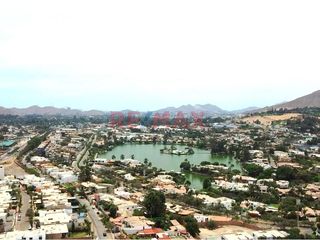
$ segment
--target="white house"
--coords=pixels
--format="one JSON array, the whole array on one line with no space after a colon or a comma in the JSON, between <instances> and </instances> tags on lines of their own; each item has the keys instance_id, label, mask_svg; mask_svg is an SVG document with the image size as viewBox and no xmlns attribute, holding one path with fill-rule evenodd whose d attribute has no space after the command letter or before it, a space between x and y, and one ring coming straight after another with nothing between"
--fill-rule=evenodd
<instances>
[{"instance_id":1,"label":"white house","mask_svg":"<svg viewBox=\"0 0 320 240\"><path fill-rule=\"evenodd\" d=\"M282 189L287 189L289 186L289 181L283 180L280 180L276 181L277 186Z\"/></svg>"},{"instance_id":2,"label":"white house","mask_svg":"<svg viewBox=\"0 0 320 240\"><path fill-rule=\"evenodd\" d=\"M231 210L233 205L234 205L236 201L232 199L226 197L214 198L204 194L201 194L197 195L197 198L202 199L204 204L209 205L216 206L221 205L227 209L227 210Z\"/></svg>"},{"instance_id":3,"label":"white house","mask_svg":"<svg viewBox=\"0 0 320 240\"><path fill-rule=\"evenodd\" d=\"M114 190L114 194L119 197L122 198L126 199L130 199L131 195L132 194L124 189L126 188L120 187L115 189Z\"/></svg>"},{"instance_id":4,"label":"white house","mask_svg":"<svg viewBox=\"0 0 320 240\"><path fill-rule=\"evenodd\" d=\"M111 160L109 160L102 158L95 158L95 159L91 161L98 164L106 164Z\"/></svg>"},{"instance_id":5,"label":"white house","mask_svg":"<svg viewBox=\"0 0 320 240\"><path fill-rule=\"evenodd\" d=\"M130 174L132 173L129 173L124 175L125 180L130 181L135 180L133 179L137 179L135 177Z\"/></svg>"},{"instance_id":6,"label":"white house","mask_svg":"<svg viewBox=\"0 0 320 240\"><path fill-rule=\"evenodd\" d=\"M209 221L209 217L205 215L199 214L194 214L194 218L196 219L198 223L204 223Z\"/></svg>"},{"instance_id":7,"label":"white house","mask_svg":"<svg viewBox=\"0 0 320 240\"><path fill-rule=\"evenodd\" d=\"M123 223L122 230L127 234L132 235L130 234L135 234L140 231L143 230L147 229L151 229L154 224L154 223L148 220L144 217L140 216L134 216L123 219Z\"/></svg>"}]
</instances>

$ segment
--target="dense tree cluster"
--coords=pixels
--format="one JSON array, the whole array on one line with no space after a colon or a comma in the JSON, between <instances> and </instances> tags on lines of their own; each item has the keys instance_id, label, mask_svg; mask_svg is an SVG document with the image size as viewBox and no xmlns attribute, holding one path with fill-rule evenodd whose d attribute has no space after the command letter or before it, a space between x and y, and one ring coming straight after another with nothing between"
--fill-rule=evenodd
<instances>
[{"instance_id":1,"label":"dense tree cluster","mask_svg":"<svg viewBox=\"0 0 320 240\"><path fill-rule=\"evenodd\" d=\"M193 237L197 237L198 236L200 232L199 227L197 221L194 217L190 216L189 216L184 219L186 229Z\"/></svg>"},{"instance_id":2,"label":"dense tree cluster","mask_svg":"<svg viewBox=\"0 0 320 240\"><path fill-rule=\"evenodd\" d=\"M261 174L262 174L264 170L263 167L260 166L255 164L244 164L243 168L244 168L249 176L257 178Z\"/></svg>"},{"instance_id":3,"label":"dense tree cluster","mask_svg":"<svg viewBox=\"0 0 320 240\"><path fill-rule=\"evenodd\" d=\"M146 194L146 195L144 198L143 205L146 209L147 215L150 217L156 218L157 217L162 217L165 215L166 207L165 202L166 202L164 193L159 191L151 190Z\"/></svg>"},{"instance_id":4,"label":"dense tree cluster","mask_svg":"<svg viewBox=\"0 0 320 240\"><path fill-rule=\"evenodd\" d=\"M191 167L191 166L190 162L186 159L180 164L180 168L185 171L190 171Z\"/></svg>"},{"instance_id":5,"label":"dense tree cluster","mask_svg":"<svg viewBox=\"0 0 320 240\"><path fill-rule=\"evenodd\" d=\"M293 119L287 121L287 127L299 132L309 132L315 134L316 134L320 133L320 120L318 117L314 117L309 115L305 115L301 118Z\"/></svg>"},{"instance_id":6,"label":"dense tree cluster","mask_svg":"<svg viewBox=\"0 0 320 240\"><path fill-rule=\"evenodd\" d=\"M210 144L211 154L227 153L225 152L227 152L226 145L226 141L224 140L220 140L213 138L215 139L211 139Z\"/></svg>"}]
</instances>

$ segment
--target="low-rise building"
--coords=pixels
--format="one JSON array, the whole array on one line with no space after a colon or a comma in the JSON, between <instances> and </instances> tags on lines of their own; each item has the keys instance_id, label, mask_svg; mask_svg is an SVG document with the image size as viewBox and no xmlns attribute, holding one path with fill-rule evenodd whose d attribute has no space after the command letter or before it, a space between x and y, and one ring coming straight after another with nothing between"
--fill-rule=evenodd
<instances>
[{"instance_id":1,"label":"low-rise building","mask_svg":"<svg viewBox=\"0 0 320 240\"><path fill-rule=\"evenodd\" d=\"M224 207L228 210L231 210L233 206L236 202L236 201L230 198L224 197L214 198L204 194L200 194L196 196L197 198L202 199L204 204L210 206L219 206L219 205Z\"/></svg>"}]
</instances>

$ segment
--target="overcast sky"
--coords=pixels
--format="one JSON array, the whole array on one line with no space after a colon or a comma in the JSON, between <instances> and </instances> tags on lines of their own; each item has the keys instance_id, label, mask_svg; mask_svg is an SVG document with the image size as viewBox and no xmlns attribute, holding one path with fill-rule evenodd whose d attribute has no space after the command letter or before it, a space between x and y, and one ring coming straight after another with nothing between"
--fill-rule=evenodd
<instances>
[{"instance_id":1,"label":"overcast sky","mask_svg":"<svg viewBox=\"0 0 320 240\"><path fill-rule=\"evenodd\" d=\"M10 1L0 2L0 106L13 107L24 107L32 105L66 107L84 109L118 110L122 109L145 110L153 110L168 106L178 106L184 104L215 104L227 110L237 109L252 106L265 106L293 99L320 89L320 1L238 1L154 1L150 0L142 1L64 1Z\"/></svg>"}]
</instances>

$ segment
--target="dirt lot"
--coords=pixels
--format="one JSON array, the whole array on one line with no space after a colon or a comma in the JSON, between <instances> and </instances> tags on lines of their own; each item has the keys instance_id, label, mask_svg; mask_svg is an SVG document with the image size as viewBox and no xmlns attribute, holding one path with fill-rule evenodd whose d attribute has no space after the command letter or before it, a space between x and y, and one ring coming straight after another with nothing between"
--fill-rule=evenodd
<instances>
[{"instance_id":1,"label":"dirt lot","mask_svg":"<svg viewBox=\"0 0 320 240\"><path fill-rule=\"evenodd\" d=\"M258 116L254 116L243 118L242 121L244 121L248 123L253 123L258 120L259 120L262 125L268 125L272 124L273 121L278 121L287 120L292 118L296 118L300 116L301 116L301 114L293 113L286 113L288 114L278 115L274 115Z\"/></svg>"},{"instance_id":2,"label":"dirt lot","mask_svg":"<svg viewBox=\"0 0 320 240\"><path fill-rule=\"evenodd\" d=\"M248 228L237 226L230 225L226 225L226 226L219 227L218 229L213 230L209 230L205 228L200 228L200 238L203 239L215 239L222 235L226 234L230 234L237 233L246 232L251 233L255 231L253 230Z\"/></svg>"},{"instance_id":3,"label":"dirt lot","mask_svg":"<svg viewBox=\"0 0 320 240\"><path fill-rule=\"evenodd\" d=\"M24 170L13 161L12 163L11 161L11 164L4 165L5 167L5 174L8 175L15 175L17 177L21 177L25 175L27 173Z\"/></svg>"}]
</instances>

